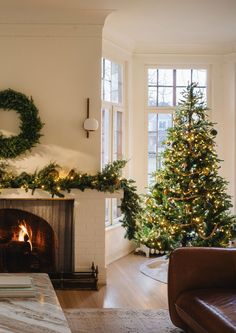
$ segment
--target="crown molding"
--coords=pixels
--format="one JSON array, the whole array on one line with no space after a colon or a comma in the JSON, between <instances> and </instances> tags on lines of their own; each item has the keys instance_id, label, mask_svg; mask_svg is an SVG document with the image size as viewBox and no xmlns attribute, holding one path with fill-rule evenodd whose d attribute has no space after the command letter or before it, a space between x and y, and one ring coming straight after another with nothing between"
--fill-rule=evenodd
<instances>
[{"instance_id":1,"label":"crown molding","mask_svg":"<svg viewBox=\"0 0 236 333\"><path fill-rule=\"evenodd\" d=\"M71 25L53 24L47 25L49 24L0 24L0 38L9 37L50 37L88 37L86 38L93 37L102 37L102 31L103 25L95 25L75 24Z\"/></svg>"},{"instance_id":2,"label":"crown molding","mask_svg":"<svg viewBox=\"0 0 236 333\"><path fill-rule=\"evenodd\" d=\"M223 43L215 44L217 43L207 44L160 44L140 43L136 43L133 52L135 56L144 56L158 54L172 54L203 55L225 55L236 52L236 43Z\"/></svg>"},{"instance_id":3,"label":"crown molding","mask_svg":"<svg viewBox=\"0 0 236 333\"><path fill-rule=\"evenodd\" d=\"M127 53L128 54L132 54L134 51L135 46L135 42L130 38L127 36L121 35L120 36L118 32L111 31L107 31L104 27L103 32L103 36L104 42L122 50L122 51Z\"/></svg>"},{"instance_id":4,"label":"crown molding","mask_svg":"<svg viewBox=\"0 0 236 333\"><path fill-rule=\"evenodd\" d=\"M138 42L128 37L128 35L125 36L120 34L116 31L107 31L105 26L103 33L103 39L108 43L112 44L117 47L128 53L138 57L160 55L197 55L222 56L236 53L236 41L231 43L187 43L183 44L179 43L157 43L154 41L153 43L147 42Z\"/></svg>"},{"instance_id":5,"label":"crown molding","mask_svg":"<svg viewBox=\"0 0 236 333\"><path fill-rule=\"evenodd\" d=\"M115 40L106 35L103 34L103 52L107 53L107 49L108 50L111 48L115 50L120 53L125 54L123 55L131 57L133 53L133 49L130 42L128 44L123 41L122 43L119 43Z\"/></svg>"},{"instance_id":6,"label":"crown molding","mask_svg":"<svg viewBox=\"0 0 236 333\"><path fill-rule=\"evenodd\" d=\"M108 15L113 11L111 10L83 10L79 9L73 10L49 10L45 11L41 10L19 10L10 12L6 11L0 11L0 25L7 25L11 24L16 25L63 25L104 25L105 20Z\"/></svg>"}]
</instances>

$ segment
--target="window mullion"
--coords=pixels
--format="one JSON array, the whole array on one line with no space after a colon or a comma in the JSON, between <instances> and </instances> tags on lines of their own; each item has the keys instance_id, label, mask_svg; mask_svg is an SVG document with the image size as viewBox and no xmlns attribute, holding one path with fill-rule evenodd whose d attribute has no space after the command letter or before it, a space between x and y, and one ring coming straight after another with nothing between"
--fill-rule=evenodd
<instances>
[{"instance_id":1,"label":"window mullion","mask_svg":"<svg viewBox=\"0 0 236 333\"><path fill-rule=\"evenodd\" d=\"M176 103L176 71L174 68L173 73L173 104L175 107Z\"/></svg>"},{"instance_id":2,"label":"window mullion","mask_svg":"<svg viewBox=\"0 0 236 333\"><path fill-rule=\"evenodd\" d=\"M158 119L159 115L157 112L156 119L156 169L158 169L158 162L159 164L158 155Z\"/></svg>"},{"instance_id":3,"label":"window mullion","mask_svg":"<svg viewBox=\"0 0 236 333\"><path fill-rule=\"evenodd\" d=\"M156 88L157 92L157 106L156 104L157 108L159 104L159 90L158 86L159 88L158 81L159 79L158 68L156 72L157 74L157 84Z\"/></svg>"}]
</instances>

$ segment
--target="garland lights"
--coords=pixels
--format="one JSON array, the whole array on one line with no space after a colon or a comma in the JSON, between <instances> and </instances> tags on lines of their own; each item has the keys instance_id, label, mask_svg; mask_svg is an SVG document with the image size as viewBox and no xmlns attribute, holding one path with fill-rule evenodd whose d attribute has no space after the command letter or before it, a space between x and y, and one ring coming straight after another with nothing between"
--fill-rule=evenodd
<instances>
[{"instance_id":1,"label":"garland lights","mask_svg":"<svg viewBox=\"0 0 236 333\"><path fill-rule=\"evenodd\" d=\"M55 163L50 163L42 169L31 174L24 172L18 175L9 169L8 165L4 162L0 163L0 188L23 188L27 193L30 189L33 195L36 189L40 189L49 192L52 197L56 196L61 198L65 196L62 191L70 192L73 189L78 189L82 191L86 189L91 189L103 192L108 192L113 193L119 190L123 190L124 194L121 200L121 209L123 216L121 221L123 226L126 230L126 237L130 239L134 238L134 234L136 229L136 220L141 210L141 202L140 198L136 192L136 187L133 180L121 177L121 171L128 161L122 160L118 160L105 166L103 170L94 175L90 175L86 173L81 173L71 169L67 175L62 177L60 174L60 166Z\"/></svg>"}]
</instances>

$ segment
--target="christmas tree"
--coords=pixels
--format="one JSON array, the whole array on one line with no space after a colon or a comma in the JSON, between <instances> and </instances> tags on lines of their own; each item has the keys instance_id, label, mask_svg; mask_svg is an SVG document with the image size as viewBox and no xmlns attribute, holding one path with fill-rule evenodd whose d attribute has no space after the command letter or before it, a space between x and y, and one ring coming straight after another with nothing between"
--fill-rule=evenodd
<instances>
[{"instance_id":1,"label":"christmas tree","mask_svg":"<svg viewBox=\"0 0 236 333\"><path fill-rule=\"evenodd\" d=\"M217 157L215 139L217 132L213 127L214 124L209 121L207 114L207 109L197 85L193 83L187 87L183 94L183 98L179 104L175 113L173 127L169 129L165 144L166 148L163 154L163 167L155 175L155 183L146 198L144 208L136 228L135 238L141 243L160 251L170 251L179 246L212 246L223 247L228 246L229 242L235 235L235 218L229 210L232 206L230 196L226 193L227 183L218 173L220 161Z\"/></svg>"}]
</instances>

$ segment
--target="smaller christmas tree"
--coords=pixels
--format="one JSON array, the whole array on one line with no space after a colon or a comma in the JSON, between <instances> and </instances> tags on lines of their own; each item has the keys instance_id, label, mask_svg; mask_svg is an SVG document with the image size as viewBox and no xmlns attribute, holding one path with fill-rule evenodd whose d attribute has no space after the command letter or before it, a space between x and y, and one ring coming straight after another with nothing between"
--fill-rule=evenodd
<instances>
[{"instance_id":1,"label":"smaller christmas tree","mask_svg":"<svg viewBox=\"0 0 236 333\"><path fill-rule=\"evenodd\" d=\"M177 108L174 118L174 126L169 129L166 143L166 149L163 155L163 168L156 173L156 183L150 190L150 194L146 196L145 206L136 228L135 238L141 243L161 251L170 251L177 247L190 245L195 246L209 246L226 247L231 239L236 236L235 227L235 217L228 211L232 206L230 196L226 193L227 183L218 173L220 161L217 157L214 140L217 133L207 115L207 109L202 99L202 95L195 84L190 84L183 94L183 99Z\"/></svg>"}]
</instances>

